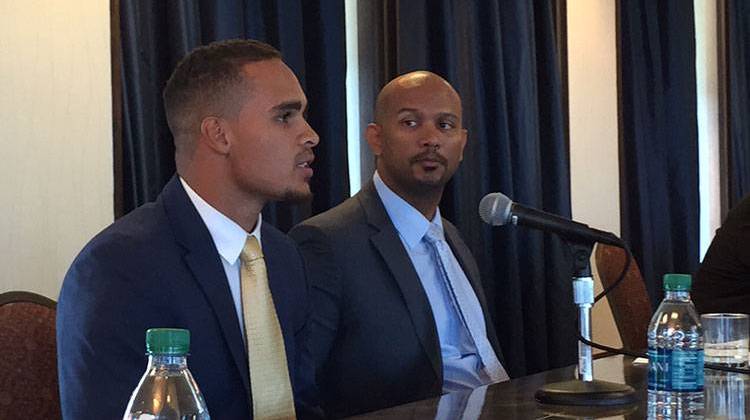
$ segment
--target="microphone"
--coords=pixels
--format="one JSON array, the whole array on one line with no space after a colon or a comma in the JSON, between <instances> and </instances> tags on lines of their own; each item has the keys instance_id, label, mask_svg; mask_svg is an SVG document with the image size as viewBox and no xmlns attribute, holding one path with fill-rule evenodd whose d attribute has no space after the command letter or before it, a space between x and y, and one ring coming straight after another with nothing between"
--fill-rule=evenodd
<instances>
[{"instance_id":1,"label":"microphone","mask_svg":"<svg viewBox=\"0 0 750 420\"><path fill-rule=\"evenodd\" d=\"M596 242L623 247L623 241L615 235L611 233L591 228L588 225L539 210L523 206L514 202L502 193L491 193L483 197L479 205L479 215L484 222L494 226L504 225L510 222L515 225L523 225L548 232L554 233L572 242L592 244Z\"/></svg>"}]
</instances>

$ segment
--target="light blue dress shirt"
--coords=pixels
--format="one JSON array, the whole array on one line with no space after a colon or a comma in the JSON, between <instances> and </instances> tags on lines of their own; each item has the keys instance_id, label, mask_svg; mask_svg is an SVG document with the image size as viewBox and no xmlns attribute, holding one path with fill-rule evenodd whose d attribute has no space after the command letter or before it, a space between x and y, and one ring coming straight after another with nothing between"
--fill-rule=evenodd
<instances>
[{"instance_id":1,"label":"light blue dress shirt","mask_svg":"<svg viewBox=\"0 0 750 420\"><path fill-rule=\"evenodd\" d=\"M439 266L431 249L423 239L432 224L437 225L442 231L442 224L439 208L432 221L427 220L423 215L389 188L376 172L373 178L375 188L412 262L427 296L436 324L441 350L444 376L443 391L448 392L475 388L492 382L485 372L474 343L468 331L464 326L439 271ZM472 309L482 311L481 307ZM467 289L472 290L470 285Z\"/></svg>"}]
</instances>

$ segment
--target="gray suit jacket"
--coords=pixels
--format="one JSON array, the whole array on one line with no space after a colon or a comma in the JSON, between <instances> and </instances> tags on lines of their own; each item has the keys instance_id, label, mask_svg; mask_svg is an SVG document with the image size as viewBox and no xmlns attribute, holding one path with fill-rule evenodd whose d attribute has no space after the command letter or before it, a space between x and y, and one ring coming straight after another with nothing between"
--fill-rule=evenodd
<instances>
[{"instance_id":1,"label":"gray suit jacket","mask_svg":"<svg viewBox=\"0 0 750 420\"><path fill-rule=\"evenodd\" d=\"M310 341L324 410L331 417L346 416L440 395L443 381L442 361L437 331L429 301L408 255L371 181L358 194L336 207L296 226L289 234L300 246L312 285L313 319ZM480 283L478 266L454 225L443 219L445 236L468 278L484 310L488 337L501 361L502 357L492 322L486 311L486 300Z\"/></svg>"}]
</instances>

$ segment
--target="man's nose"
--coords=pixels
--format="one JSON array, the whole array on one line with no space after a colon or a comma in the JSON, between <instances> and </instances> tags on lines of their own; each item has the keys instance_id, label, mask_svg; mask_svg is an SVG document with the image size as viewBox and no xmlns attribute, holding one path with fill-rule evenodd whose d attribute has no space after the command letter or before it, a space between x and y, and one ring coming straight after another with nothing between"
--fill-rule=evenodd
<instances>
[{"instance_id":1,"label":"man's nose","mask_svg":"<svg viewBox=\"0 0 750 420\"><path fill-rule=\"evenodd\" d=\"M318 145L320 140L319 136L313 128L309 124L305 119L304 125L305 123L305 130L302 137L303 143L306 147L312 148Z\"/></svg>"},{"instance_id":2,"label":"man's nose","mask_svg":"<svg viewBox=\"0 0 750 420\"><path fill-rule=\"evenodd\" d=\"M422 131L420 134L421 143L419 144L423 147L428 148L439 148L442 141L442 133L437 127L430 125L424 125Z\"/></svg>"}]
</instances>

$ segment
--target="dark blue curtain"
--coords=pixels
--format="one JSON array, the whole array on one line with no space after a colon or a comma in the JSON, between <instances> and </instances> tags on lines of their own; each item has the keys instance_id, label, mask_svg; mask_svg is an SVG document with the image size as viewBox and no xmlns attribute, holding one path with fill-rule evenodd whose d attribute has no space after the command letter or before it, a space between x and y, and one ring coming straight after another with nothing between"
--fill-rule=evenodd
<instances>
[{"instance_id":1,"label":"dark blue curtain","mask_svg":"<svg viewBox=\"0 0 750 420\"><path fill-rule=\"evenodd\" d=\"M386 51L385 66L390 66L388 78L416 69L428 69L441 75L452 83L463 98L465 124L470 133L462 165L444 194L441 210L446 217L455 222L478 260L507 366L513 377L574 363L576 359L575 310L572 300L571 269L564 247L555 237L538 232L510 227L493 229L481 222L477 212L479 200L489 192L500 191L521 203L570 217L569 163L561 83L555 37L554 1L497 1L469 2L457 0L385 1L385 27L391 31L386 37L393 50ZM395 24L388 25L388 16L395 17Z\"/></svg>"},{"instance_id":2,"label":"dark blue curtain","mask_svg":"<svg viewBox=\"0 0 750 420\"><path fill-rule=\"evenodd\" d=\"M618 33L620 112L621 221L623 238L629 243L643 274L652 302L656 303L662 296L661 276L670 272L693 273L698 266L699 214L694 15L692 2L679 0L655 1L649 0L621 0L617 2Z\"/></svg>"},{"instance_id":3,"label":"dark blue curtain","mask_svg":"<svg viewBox=\"0 0 750 420\"><path fill-rule=\"evenodd\" d=\"M729 77L727 86L729 137L728 141L729 161L729 201L730 207L735 207L744 196L750 194L750 117L750 61L750 3L744 0L727 0L726 5L727 39L727 61Z\"/></svg>"},{"instance_id":4,"label":"dark blue curtain","mask_svg":"<svg viewBox=\"0 0 750 420\"><path fill-rule=\"evenodd\" d=\"M233 38L252 38L270 43L281 51L287 64L295 71L309 99L308 119L322 139L316 150L315 175L312 181L314 196L312 202L295 205L281 203L268 205L264 211L264 218L284 231L311 214L325 210L346 198L349 193L346 154L345 76L346 72L344 10L343 0L221 0L215 1L181 0L129 0L120 2L120 14L123 112L122 117L122 181L123 211L127 212L144 203L153 200L174 172L173 142L165 120L161 96L162 88L177 62L194 47L214 41Z\"/></svg>"}]
</instances>

